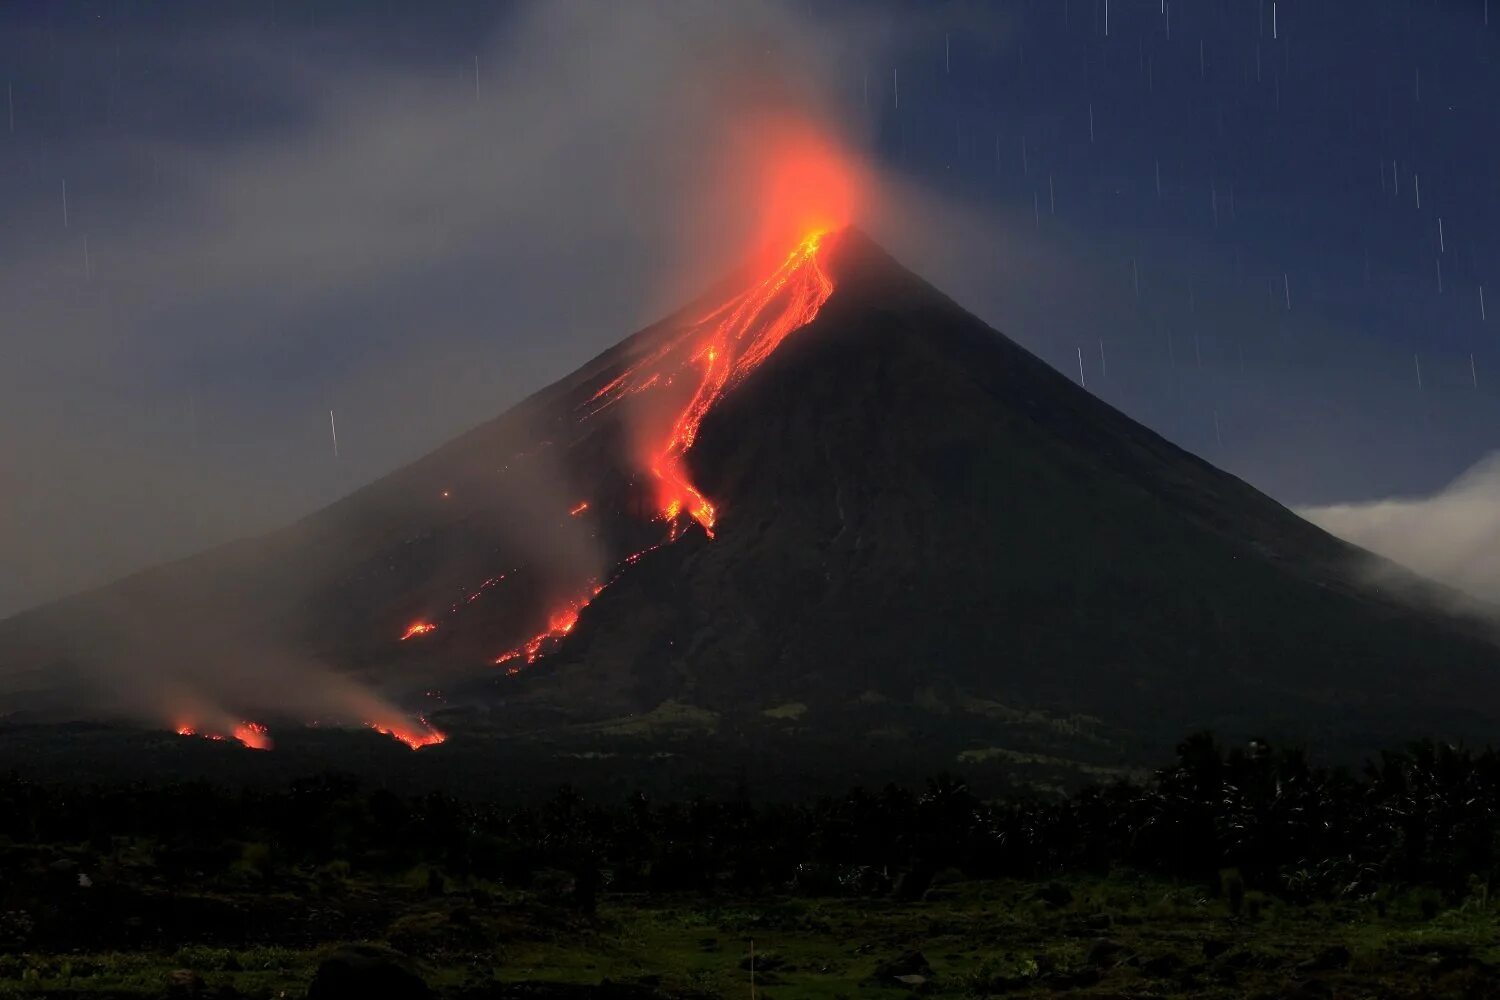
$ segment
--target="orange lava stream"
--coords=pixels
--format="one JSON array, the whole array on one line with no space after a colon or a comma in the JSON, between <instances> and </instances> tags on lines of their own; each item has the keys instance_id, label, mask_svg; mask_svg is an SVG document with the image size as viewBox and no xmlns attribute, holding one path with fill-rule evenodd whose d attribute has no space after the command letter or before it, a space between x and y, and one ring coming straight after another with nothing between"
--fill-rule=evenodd
<instances>
[{"instance_id":1,"label":"orange lava stream","mask_svg":"<svg viewBox=\"0 0 1500 1000\"><path fill-rule=\"evenodd\" d=\"M816 230L806 235L771 275L687 327L662 346L602 388L585 404L591 416L627 395L672 382L678 371L691 365L701 368L692 398L676 416L666 436L650 457L649 466L658 483L659 514L672 525L675 538L682 515L693 518L711 538L717 515L715 505L689 480L685 459L709 410L773 352L789 334L812 321L833 291L833 283L821 266L818 256L826 232Z\"/></svg>"},{"instance_id":2,"label":"orange lava stream","mask_svg":"<svg viewBox=\"0 0 1500 1000\"><path fill-rule=\"evenodd\" d=\"M374 721L365 723L369 728L398 740L414 751L429 746L440 744L446 741L446 735L430 725L425 718L418 717L419 728L399 721L391 721L387 724Z\"/></svg>"},{"instance_id":3,"label":"orange lava stream","mask_svg":"<svg viewBox=\"0 0 1500 1000\"><path fill-rule=\"evenodd\" d=\"M509 675L518 674L523 665L531 664L562 641L575 628L581 612L605 587L592 582L583 596L576 598L549 616L547 628L524 644L502 654L493 661L495 665L513 664L506 670Z\"/></svg>"},{"instance_id":4,"label":"orange lava stream","mask_svg":"<svg viewBox=\"0 0 1500 1000\"><path fill-rule=\"evenodd\" d=\"M687 516L713 538L717 508L689 479L685 458L695 441L702 422L712 407L777 349L788 335L812 321L833 292L833 283L817 258L827 232L818 229L805 236L768 277L684 328L656 350L601 388L584 405L584 420L632 394L670 385L685 368L699 367L698 381L690 399L674 418L664 440L654 447L648 465L658 484L658 515L670 525L667 542L678 539ZM494 665L507 665L507 674L514 675L556 647L575 628L581 611L610 583L652 549L629 555L605 584L592 581L584 592L551 615L546 630L494 659ZM569 513L575 516L589 507L585 501Z\"/></svg>"},{"instance_id":5,"label":"orange lava stream","mask_svg":"<svg viewBox=\"0 0 1500 1000\"><path fill-rule=\"evenodd\" d=\"M434 623L422 622L411 624L402 636L399 641L405 641L417 636L428 634L436 630L438 626Z\"/></svg>"},{"instance_id":6,"label":"orange lava stream","mask_svg":"<svg viewBox=\"0 0 1500 1000\"><path fill-rule=\"evenodd\" d=\"M588 510L590 505L587 501L583 501L569 511L570 516L577 516Z\"/></svg>"}]
</instances>

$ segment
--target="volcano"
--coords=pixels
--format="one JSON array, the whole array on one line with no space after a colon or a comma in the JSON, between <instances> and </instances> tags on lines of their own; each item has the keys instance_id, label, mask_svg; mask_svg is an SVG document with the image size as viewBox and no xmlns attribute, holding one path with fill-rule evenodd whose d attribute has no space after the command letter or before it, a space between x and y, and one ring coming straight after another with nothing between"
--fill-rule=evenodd
<instances>
[{"instance_id":1,"label":"volcano","mask_svg":"<svg viewBox=\"0 0 1500 1000\"><path fill-rule=\"evenodd\" d=\"M564 761L680 759L870 775L894 761L913 769L1064 766L1096 774L1148 762L1190 729L1294 739L1353 754L1421 734L1486 742L1500 731L1500 655L1481 622L1452 611L1437 588L1414 579L1399 593L1370 584L1373 559L1101 402L912 274L857 229L812 234L785 256L745 273L425 458L268 537L226 546L0 622L0 706L40 720L71 714L101 681L212 660L249 678L273 658L313 664L428 719L453 738L427 756L498 746ZM306 719L298 698L252 685L214 698L233 717L280 718L280 730Z\"/></svg>"}]
</instances>

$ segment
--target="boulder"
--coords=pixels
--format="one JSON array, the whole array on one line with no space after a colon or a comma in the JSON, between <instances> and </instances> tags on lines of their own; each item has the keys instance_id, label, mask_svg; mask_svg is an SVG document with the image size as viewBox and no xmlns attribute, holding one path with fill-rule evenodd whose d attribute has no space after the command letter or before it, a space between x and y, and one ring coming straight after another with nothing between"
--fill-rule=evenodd
<instances>
[{"instance_id":1,"label":"boulder","mask_svg":"<svg viewBox=\"0 0 1500 1000\"><path fill-rule=\"evenodd\" d=\"M1115 965L1124 949L1123 945L1118 942L1108 938L1099 938L1090 945L1085 958L1088 965L1095 967L1109 967Z\"/></svg>"},{"instance_id":2,"label":"boulder","mask_svg":"<svg viewBox=\"0 0 1500 1000\"><path fill-rule=\"evenodd\" d=\"M920 951L910 950L877 965L872 978L877 981L891 983L905 976L930 976L932 972L931 966Z\"/></svg>"},{"instance_id":3,"label":"boulder","mask_svg":"<svg viewBox=\"0 0 1500 1000\"><path fill-rule=\"evenodd\" d=\"M395 950L375 945L357 944L341 946L320 963L308 991L308 1000L342 1000L346 998L399 997L403 1000L422 1000L432 995L410 959Z\"/></svg>"},{"instance_id":4,"label":"boulder","mask_svg":"<svg viewBox=\"0 0 1500 1000\"><path fill-rule=\"evenodd\" d=\"M206 989L204 980L194 971L187 969L178 969L168 973L166 987L166 995L170 997L199 997L205 995Z\"/></svg>"}]
</instances>

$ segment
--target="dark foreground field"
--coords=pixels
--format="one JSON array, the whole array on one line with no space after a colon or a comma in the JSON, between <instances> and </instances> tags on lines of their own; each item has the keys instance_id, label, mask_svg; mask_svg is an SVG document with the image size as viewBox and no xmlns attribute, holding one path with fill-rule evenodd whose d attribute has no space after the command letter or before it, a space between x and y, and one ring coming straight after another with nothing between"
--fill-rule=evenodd
<instances>
[{"instance_id":1,"label":"dark foreground field","mask_svg":"<svg viewBox=\"0 0 1500 1000\"><path fill-rule=\"evenodd\" d=\"M350 956L375 977L359 988L316 995L387 996L378 989L396 984L387 966L410 969L443 997L749 997L751 942L756 952L756 996L836 998L911 992L937 997L1076 995L1102 997L1487 997L1500 987L1500 922L1482 895L1428 916L1419 895L1401 895L1383 909L1377 902L1294 904L1251 896L1256 913L1237 917L1204 887L1143 878L1075 879L1042 884L1009 880L942 884L914 903L875 899L605 894L590 917L539 894L478 884L429 892L419 871L406 883L313 877L299 893L217 892L178 900L203 926L181 928L177 944L134 951L29 951L0 957L0 994L63 997L303 997L325 959L347 955L333 941L373 941ZM248 945L217 942L212 924L226 908L268 930L276 943Z\"/></svg>"},{"instance_id":2,"label":"dark foreground field","mask_svg":"<svg viewBox=\"0 0 1500 1000\"><path fill-rule=\"evenodd\" d=\"M755 802L741 795L683 801L634 796L595 803L569 789L530 804L468 801L437 793L409 797L333 775L279 788L219 788L203 784L67 786L0 779L0 997L724 997L989 996L1407 998L1500 996L1500 908L1491 903L1500 852L1500 758L1426 743L1383 758L1360 773L1314 768L1299 754L1255 746L1229 752L1198 736L1149 781L983 801L954 777L791 804Z\"/></svg>"}]
</instances>

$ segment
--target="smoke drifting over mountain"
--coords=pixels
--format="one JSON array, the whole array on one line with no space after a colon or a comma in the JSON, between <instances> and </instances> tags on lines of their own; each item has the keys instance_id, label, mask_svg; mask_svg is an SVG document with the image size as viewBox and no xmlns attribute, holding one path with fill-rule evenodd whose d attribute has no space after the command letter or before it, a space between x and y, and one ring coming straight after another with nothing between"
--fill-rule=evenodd
<instances>
[{"instance_id":1,"label":"smoke drifting over mountain","mask_svg":"<svg viewBox=\"0 0 1500 1000\"><path fill-rule=\"evenodd\" d=\"M243 534L261 532L386 471L391 463L492 415L745 261L748 250L781 251L808 227L849 222L856 184L822 73L836 70L789 9L538 4L525 7L499 40L435 79L426 69L304 58L326 39L315 33L200 41L191 58L242 88L249 111L278 109L262 127L223 143L161 134L125 141L89 135L57 167L59 212L23 220L0 284L24 352L0 373L0 567L0 614ZM65 636L66 662L0 663L0 708L71 714L122 713L191 733L265 742L248 720L360 722L420 741L427 730L380 693L382 681L301 653L282 625L309 593L245 594L204 616L193 601L201 585L186 568L90 600L47 611L51 635ZM434 484L422 503L512 540L566 580L597 578L607 567L595 538L547 527L579 500L548 454L493 455L467 475L486 484L482 499L462 474ZM181 61L183 48L136 40L153 58ZM112 177L88 172L90 152L125 171ZM40 137L32 150L35 182L51 187L55 177L35 163ZM510 461L518 466L497 492L492 473ZM329 409L339 421L335 454ZM286 52L289 37L309 51Z\"/></svg>"},{"instance_id":2,"label":"smoke drifting over mountain","mask_svg":"<svg viewBox=\"0 0 1500 1000\"><path fill-rule=\"evenodd\" d=\"M1298 513L1336 535L1489 603L1500 605L1500 454L1491 454L1468 470L1443 489L1426 497L1398 497L1362 503L1337 504L1304 508Z\"/></svg>"},{"instance_id":3,"label":"smoke drifting over mountain","mask_svg":"<svg viewBox=\"0 0 1500 1000\"><path fill-rule=\"evenodd\" d=\"M22 87L14 159L49 196L8 226L0 288L19 349L0 371L0 599L0 615L148 564L282 523L495 413L739 264L748 246L773 235L756 194L765 163L747 155L768 123L805 122L838 143L824 73L839 72L830 37L809 31L789 6L727 11L721 6L538 4L522 7L493 44L457 54L441 74L429 64L380 64L320 55L330 37L310 28L161 41L132 36L122 57L212 76L256 124L227 138L140 128L121 135L40 136ZM124 87L114 114L147 122L153 110ZM329 438L329 409L338 419L339 459Z\"/></svg>"}]
</instances>

